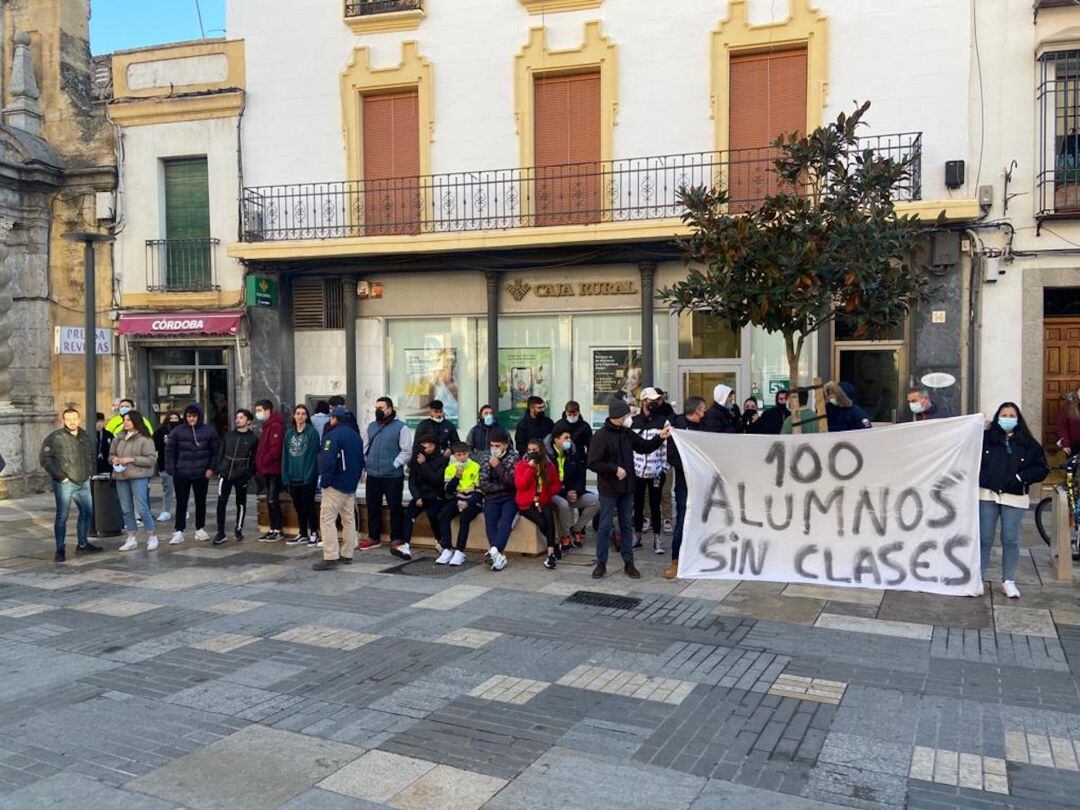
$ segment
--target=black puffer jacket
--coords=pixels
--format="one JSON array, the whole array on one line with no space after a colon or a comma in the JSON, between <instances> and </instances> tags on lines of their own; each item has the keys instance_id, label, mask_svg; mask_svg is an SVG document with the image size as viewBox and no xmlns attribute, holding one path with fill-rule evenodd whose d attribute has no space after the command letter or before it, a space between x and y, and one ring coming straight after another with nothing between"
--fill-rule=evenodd
<instances>
[{"instance_id":1,"label":"black puffer jacket","mask_svg":"<svg viewBox=\"0 0 1080 810\"><path fill-rule=\"evenodd\" d=\"M467 436L466 441L475 457L489 450L490 444L490 433L500 427L497 423L489 426L480 421L471 429Z\"/></svg>"},{"instance_id":2,"label":"black puffer jacket","mask_svg":"<svg viewBox=\"0 0 1080 810\"><path fill-rule=\"evenodd\" d=\"M255 457L258 441L258 436L251 431L232 430L226 433L221 443L221 448L216 461L215 469L218 476L233 483L246 484L253 476L255 472Z\"/></svg>"},{"instance_id":3,"label":"black puffer jacket","mask_svg":"<svg viewBox=\"0 0 1080 810\"><path fill-rule=\"evenodd\" d=\"M1045 454L1040 444L1028 434L1014 433L1010 439L995 422L984 431L982 460L979 475L979 487L995 492L1017 495L1026 494L1031 486L1044 480L1049 472Z\"/></svg>"},{"instance_id":4,"label":"black puffer jacket","mask_svg":"<svg viewBox=\"0 0 1080 810\"><path fill-rule=\"evenodd\" d=\"M742 428L740 418L737 411L730 410L714 402L706 413L704 423L707 431L717 433L742 433Z\"/></svg>"},{"instance_id":5,"label":"black puffer jacket","mask_svg":"<svg viewBox=\"0 0 1080 810\"><path fill-rule=\"evenodd\" d=\"M705 432L706 430L704 419L698 422L694 422L688 419L685 414L678 414L672 422L672 428L679 430L700 431ZM675 469L682 470L682 462L675 443L674 437L668 439L667 458L670 465Z\"/></svg>"},{"instance_id":6,"label":"black puffer jacket","mask_svg":"<svg viewBox=\"0 0 1080 810\"><path fill-rule=\"evenodd\" d=\"M577 422L570 423L564 411L562 417L553 425L552 434L556 435L562 431L569 430L575 447L575 451L582 461L587 457L588 448L593 435L593 431L590 425L579 415Z\"/></svg>"},{"instance_id":7,"label":"black puffer jacket","mask_svg":"<svg viewBox=\"0 0 1080 810\"><path fill-rule=\"evenodd\" d=\"M418 447L414 452L411 460L408 465L408 484L410 493L412 497L426 500L431 499L441 500L445 498L444 483L444 474L450 460L437 451L432 455L425 455L425 462L422 464L417 461L417 456L423 453Z\"/></svg>"},{"instance_id":8,"label":"black puffer jacket","mask_svg":"<svg viewBox=\"0 0 1080 810\"><path fill-rule=\"evenodd\" d=\"M660 447L665 440L658 435L651 439L644 439L628 428L614 425L609 419L594 435L588 454L588 469L597 474L599 494L606 497L615 497L635 490L634 453L648 454ZM618 480L617 470L620 466L626 471L626 478Z\"/></svg>"},{"instance_id":9,"label":"black puffer jacket","mask_svg":"<svg viewBox=\"0 0 1080 810\"><path fill-rule=\"evenodd\" d=\"M166 447L166 469L173 477L194 480L204 477L207 470L212 470L218 457L220 440L216 430L204 423L202 410L196 405L192 405L185 409L185 414L189 411L197 412L198 418L195 426L188 425L185 417L181 424L170 433Z\"/></svg>"}]
</instances>

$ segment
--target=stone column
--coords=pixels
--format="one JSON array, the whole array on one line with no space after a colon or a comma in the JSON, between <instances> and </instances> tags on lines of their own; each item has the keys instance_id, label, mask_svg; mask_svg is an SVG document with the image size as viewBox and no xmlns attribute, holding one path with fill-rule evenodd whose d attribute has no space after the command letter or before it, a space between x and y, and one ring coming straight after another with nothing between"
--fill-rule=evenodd
<instances>
[{"instance_id":1,"label":"stone column","mask_svg":"<svg viewBox=\"0 0 1080 810\"><path fill-rule=\"evenodd\" d=\"M653 333L655 282L656 263L649 261L639 263L639 270L641 285L641 346L642 384L646 386L655 386L656 382L654 378L655 370L654 357Z\"/></svg>"},{"instance_id":2,"label":"stone column","mask_svg":"<svg viewBox=\"0 0 1080 810\"><path fill-rule=\"evenodd\" d=\"M489 271L485 273L487 287L487 386L487 401L498 413L499 409L498 328L500 282L502 277L498 271Z\"/></svg>"},{"instance_id":3,"label":"stone column","mask_svg":"<svg viewBox=\"0 0 1080 810\"><path fill-rule=\"evenodd\" d=\"M3 231L3 241L0 241L0 410L13 410L9 399L13 386L10 368L14 355L10 340L14 330L10 320L11 310L14 304L12 293L12 275L6 261L10 253L10 248L7 242L11 228L11 222L0 223L0 227Z\"/></svg>"}]
</instances>

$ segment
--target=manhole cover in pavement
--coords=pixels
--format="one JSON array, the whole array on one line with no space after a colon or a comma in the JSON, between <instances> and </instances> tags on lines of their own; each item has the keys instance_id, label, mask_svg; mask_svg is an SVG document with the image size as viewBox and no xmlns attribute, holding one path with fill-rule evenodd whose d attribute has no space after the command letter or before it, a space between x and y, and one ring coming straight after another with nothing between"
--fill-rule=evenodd
<instances>
[{"instance_id":1,"label":"manhole cover in pavement","mask_svg":"<svg viewBox=\"0 0 1080 810\"><path fill-rule=\"evenodd\" d=\"M380 573L387 574L396 574L410 576L441 579L447 579L478 564L468 560L460 566L441 565L435 564L433 557L421 557L382 570Z\"/></svg>"},{"instance_id":2,"label":"manhole cover in pavement","mask_svg":"<svg viewBox=\"0 0 1080 810\"><path fill-rule=\"evenodd\" d=\"M638 598L620 596L606 593L585 591L578 591L566 598L564 603L589 605L596 607L629 610L636 608L641 604L642 600Z\"/></svg>"}]
</instances>

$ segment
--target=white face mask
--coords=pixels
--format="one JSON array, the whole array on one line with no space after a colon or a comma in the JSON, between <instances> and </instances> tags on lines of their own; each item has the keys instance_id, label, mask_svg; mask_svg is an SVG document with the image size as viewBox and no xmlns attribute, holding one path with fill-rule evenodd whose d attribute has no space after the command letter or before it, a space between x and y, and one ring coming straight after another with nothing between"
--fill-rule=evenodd
<instances>
[{"instance_id":1,"label":"white face mask","mask_svg":"<svg viewBox=\"0 0 1080 810\"><path fill-rule=\"evenodd\" d=\"M838 406L838 401L836 397L829 397L828 402L830 404L834 406Z\"/></svg>"},{"instance_id":2,"label":"white face mask","mask_svg":"<svg viewBox=\"0 0 1080 810\"><path fill-rule=\"evenodd\" d=\"M436 423L440 423L444 421L444 416L433 416L432 415L431 420Z\"/></svg>"},{"instance_id":3,"label":"white face mask","mask_svg":"<svg viewBox=\"0 0 1080 810\"><path fill-rule=\"evenodd\" d=\"M622 421L623 426L626 428L631 428L633 419L630 414L627 414Z\"/></svg>"},{"instance_id":4,"label":"white face mask","mask_svg":"<svg viewBox=\"0 0 1080 810\"><path fill-rule=\"evenodd\" d=\"M255 415L257 420L261 422L266 420L268 416L267 412L262 410L258 410Z\"/></svg>"},{"instance_id":5,"label":"white face mask","mask_svg":"<svg viewBox=\"0 0 1080 810\"><path fill-rule=\"evenodd\" d=\"M580 414L576 414L572 415L568 415L566 418L568 423L572 424L576 424L580 418Z\"/></svg>"},{"instance_id":6,"label":"white face mask","mask_svg":"<svg viewBox=\"0 0 1080 810\"><path fill-rule=\"evenodd\" d=\"M910 411L914 414L918 414L923 411L923 407L922 402L916 401L914 402L910 402L908 403Z\"/></svg>"}]
</instances>

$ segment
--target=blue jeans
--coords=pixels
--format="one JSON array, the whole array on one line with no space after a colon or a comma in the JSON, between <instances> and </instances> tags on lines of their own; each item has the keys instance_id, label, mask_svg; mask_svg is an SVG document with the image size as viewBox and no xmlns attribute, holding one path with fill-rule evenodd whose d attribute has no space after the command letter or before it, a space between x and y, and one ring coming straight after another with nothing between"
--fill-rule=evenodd
<instances>
[{"instance_id":1,"label":"blue jeans","mask_svg":"<svg viewBox=\"0 0 1080 810\"><path fill-rule=\"evenodd\" d=\"M672 560L678 560L681 547L688 494L687 482L684 473L679 467L675 469L674 495L676 514L676 522L673 534L672 547Z\"/></svg>"},{"instance_id":2,"label":"blue jeans","mask_svg":"<svg viewBox=\"0 0 1080 810\"><path fill-rule=\"evenodd\" d=\"M93 512L90 480L85 481L80 484L70 481L62 482L54 481L52 485L56 504L56 514L54 528L55 544L58 551L64 551L68 517L72 502L78 507L79 513L76 530L78 546L87 546L89 531L93 517Z\"/></svg>"},{"instance_id":3,"label":"blue jeans","mask_svg":"<svg viewBox=\"0 0 1080 810\"><path fill-rule=\"evenodd\" d=\"M155 533L155 525L149 505L149 478L137 478L116 481L119 500L124 520L125 529L129 534L133 534L137 531L136 516L137 511L149 536Z\"/></svg>"},{"instance_id":4,"label":"blue jeans","mask_svg":"<svg viewBox=\"0 0 1080 810\"><path fill-rule=\"evenodd\" d=\"M513 497L509 497L504 500L485 503L483 508L487 535L489 546L493 546L501 553L505 551L518 510Z\"/></svg>"},{"instance_id":5,"label":"blue jeans","mask_svg":"<svg viewBox=\"0 0 1080 810\"><path fill-rule=\"evenodd\" d=\"M1021 508L1002 505L992 501L979 500L980 541L981 549L981 573L984 580L987 576L990 554L995 539L997 523L1000 517L1001 527L1002 561L1002 581L1014 580L1019 557L1020 537L1021 524L1027 510Z\"/></svg>"},{"instance_id":6,"label":"blue jeans","mask_svg":"<svg viewBox=\"0 0 1080 810\"><path fill-rule=\"evenodd\" d=\"M635 532L634 527L634 489L619 496L610 496L600 495L599 526L597 540L596 558L598 563L607 564L610 537L617 517L621 538L620 549L623 562L631 565L634 560L633 549Z\"/></svg>"}]
</instances>

